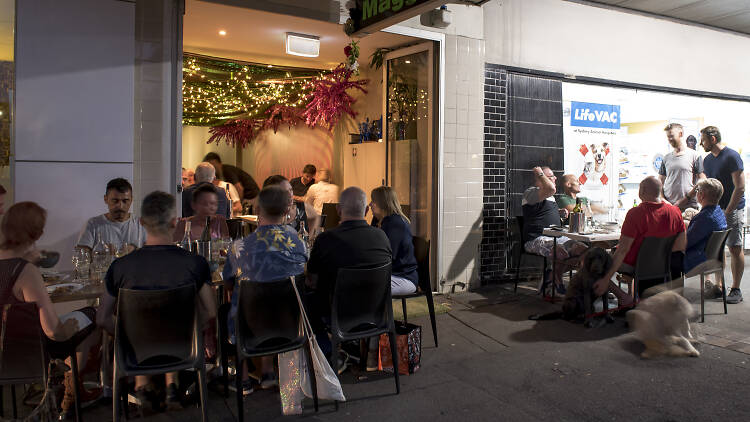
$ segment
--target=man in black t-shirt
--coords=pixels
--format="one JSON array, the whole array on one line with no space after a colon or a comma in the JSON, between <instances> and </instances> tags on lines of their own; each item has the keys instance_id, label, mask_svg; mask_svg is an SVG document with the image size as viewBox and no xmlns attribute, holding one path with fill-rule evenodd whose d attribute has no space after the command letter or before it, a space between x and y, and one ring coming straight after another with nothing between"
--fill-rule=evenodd
<instances>
[{"instance_id":1,"label":"man in black t-shirt","mask_svg":"<svg viewBox=\"0 0 750 422\"><path fill-rule=\"evenodd\" d=\"M140 223L146 228L147 235L145 245L139 249L114 261L110 266L104 280L106 291L103 295L101 305L97 313L97 324L114 336L114 314L120 288L151 290L168 289L192 284L196 286L200 305L199 316L203 325L216 316L216 306L214 296L210 286L211 276L209 266L204 258L190 253L174 245L172 238L176 223L175 198L167 193L156 191L146 196L142 202ZM179 403L179 397L177 393L177 373L167 373L167 405L175 405ZM150 400L146 387L150 378L146 376L136 376L136 395L145 400ZM186 325L192 323L185 320Z\"/></svg>"},{"instance_id":2,"label":"man in black t-shirt","mask_svg":"<svg viewBox=\"0 0 750 422\"><path fill-rule=\"evenodd\" d=\"M294 200L297 201L304 202L305 196L310 186L312 186L315 182L315 177L317 170L315 166L311 164L307 164L303 169L302 176L291 179L290 183L292 187Z\"/></svg>"},{"instance_id":3,"label":"man in black t-shirt","mask_svg":"<svg viewBox=\"0 0 750 422\"><path fill-rule=\"evenodd\" d=\"M220 156L217 153L211 152L204 157L203 161L211 163L216 169L219 178L235 186L240 196L243 200L252 200L256 198L260 190L259 186L249 174L237 167L227 164L222 164Z\"/></svg>"},{"instance_id":4,"label":"man in black t-shirt","mask_svg":"<svg viewBox=\"0 0 750 422\"><path fill-rule=\"evenodd\" d=\"M309 304L311 322L316 333L324 334L323 320L330 317L331 305L330 301L339 268L374 268L391 263L392 253L390 243L384 231L369 225L364 218L367 207L367 196L360 188L352 187L342 190L337 208L340 219L340 225L319 235L314 243L307 266L307 284L316 291ZM323 351L328 348L327 335L317 335Z\"/></svg>"}]
</instances>

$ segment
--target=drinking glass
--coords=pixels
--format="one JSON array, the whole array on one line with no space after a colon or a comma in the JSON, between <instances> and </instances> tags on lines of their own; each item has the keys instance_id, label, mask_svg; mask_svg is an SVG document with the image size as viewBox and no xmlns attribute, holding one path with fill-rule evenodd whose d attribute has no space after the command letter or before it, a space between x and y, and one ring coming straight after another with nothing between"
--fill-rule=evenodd
<instances>
[{"instance_id":1,"label":"drinking glass","mask_svg":"<svg viewBox=\"0 0 750 422\"><path fill-rule=\"evenodd\" d=\"M82 273L87 278L90 266L91 258L90 254L87 249L81 248L76 248L73 252L72 258L72 262L74 266L75 270L74 275L74 281L81 280Z\"/></svg>"}]
</instances>

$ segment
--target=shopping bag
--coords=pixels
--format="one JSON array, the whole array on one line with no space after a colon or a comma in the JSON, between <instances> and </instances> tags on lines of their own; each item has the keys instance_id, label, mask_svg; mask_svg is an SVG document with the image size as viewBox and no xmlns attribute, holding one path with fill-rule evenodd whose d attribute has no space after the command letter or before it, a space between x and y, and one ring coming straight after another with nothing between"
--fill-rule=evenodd
<instances>
[{"instance_id":1,"label":"shopping bag","mask_svg":"<svg viewBox=\"0 0 750 422\"><path fill-rule=\"evenodd\" d=\"M316 387L318 398L323 399L341 401L346 401L337 375L333 370L317 342L308 318L305 312L304 307L293 277L292 282L297 298L299 305L303 327L306 336L309 342L309 348L311 352L311 359L315 376L315 380L310 379L309 372L306 359L300 359L300 385L305 396L312 398L312 382L316 382ZM302 349L298 349L300 353L299 356L304 357Z\"/></svg>"},{"instance_id":2,"label":"shopping bag","mask_svg":"<svg viewBox=\"0 0 750 422\"><path fill-rule=\"evenodd\" d=\"M406 323L399 321L395 321L396 341L399 374L406 375L414 373L419 369L421 362L421 349L422 327L414 324ZM393 367L392 358L388 334L381 334L379 341L379 369L388 372L393 372Z\"/></svg>"},{"instance_id":3,"label":"shopping bag","mask_svg":"<svg viewBox=\"0 0 750 422\"><path fill-rule=\"evenodd\" d=\"M305 395L301 387L301 374L306 373L307 369L305 354L303 349L292 350L278 355L279 375L279 386L282 410L282 415L297 415L302 414L302 402Z\"/></svg>"}]
</instances>

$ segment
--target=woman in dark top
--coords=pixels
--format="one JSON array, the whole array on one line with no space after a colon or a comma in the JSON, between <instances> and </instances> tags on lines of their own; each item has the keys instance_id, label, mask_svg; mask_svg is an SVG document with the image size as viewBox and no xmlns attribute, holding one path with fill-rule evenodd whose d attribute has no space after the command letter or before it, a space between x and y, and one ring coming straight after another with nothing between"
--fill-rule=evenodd
<instances>
[{"instance_id":1,"label":"woman in dark top","mask_svg":"<svg viewBox=\"0 0 750 422\"><path fill-rule=\"evenodd\" d=\"M78 310L92 322L85 327L78 327L78 319L67 319L64 323L57 314L46 290L40 270L24 258L33 247L35 242L41 237L46 220L46 211L34 202L21 202L12 206L4 216L0 228L3 240L0 244L0 304L6 305L34 302L38 307L41 328L48 339L47 350L56 358L77 347L79 368L86 368L89 348L94 345L98 337L95 333L95 310L91 307ZM65 374L65 392L62 404L63 414L68 417L74 411L72 374L68 370ZM81 395L79 399L83 402L88 402L99 397L101 391L87 391L80 386Z\"/></svg>"},{"instance_id":2,"label":"woman in dark top","mask_svg":"<svg viewBox=\"0 0 750 422\"><path fill-rule=\"evenodd\" d=\"M385 232L390 242L392 251L392 270L391 287L393 295L398 295L414 293L418 285L417 263L415 256L409 219L404 215L396 193L391 187L381 186L371 192L371 208L374 216L379 222L378 226Z\"/></svg>"}]
</instances>

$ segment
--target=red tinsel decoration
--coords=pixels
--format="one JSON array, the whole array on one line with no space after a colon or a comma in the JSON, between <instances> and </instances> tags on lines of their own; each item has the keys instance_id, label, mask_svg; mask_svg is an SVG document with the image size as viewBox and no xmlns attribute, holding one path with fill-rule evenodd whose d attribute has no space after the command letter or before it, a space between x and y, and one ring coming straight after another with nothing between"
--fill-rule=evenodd
<instances>
[{"instance_id":1,"label":"red tinsel decoration","mask_svg":"<svg viewBox=\"0 0 750 422\"><path fill-rule=\"evenodd\" d=\"M344 64L340 64L328 75L312 81L313 87L312 93L308 97L309 101L303 114L306 124L311 127L319 125L331 130L335 127L344 112L355 118L357 114L351 107L356 100L345 91L349 89L357 89L367 94L367 90L363 87L370 81L366 80L350 81L353 71Z\"/></svg>"},{"instance_id":2,"label":"red tinsel decoration","mask_svg":"<svg viewBox=\"0 0 750 422\"><path fill-rule=\"evenodd\" d=\"M352 70L342 63L329 74L312 81L313 91L307 98L308 103L304 109L277 104L268 109L266 113L268 117L260 119L238 119L232 120L220 126L214 126L209 129L211 136L207 143L226 141L227 145L246 147L263 130L272 129L276 132L281 124L287 124L289 128L303 122L310 127L320 126L332 131L344 112L354 118L357 114L351 107L357 101L345 91L349 89L357 89L367 94L365 87L369 80L350 80L353 74Z\"/></svg>"},{"instance_id":3,"label":"red tinsel decoration","mask_svg":"<svg viewBox=\"0 0 750 422\"><path fill-rule=\"evenodd\" d=\"M277 133L278 128L282 123L287 124L289 128L303 122L302 111L300 108L276 104L265 113L269 115L268 118L263 121L263 129L273 129L274 133Z\"/></svg>"},{"instance_id":4,"label":"red tinsel decoration","mask_svg":"<svg viewBox=\"0 0 750 422\"><path fill-rule=\"evenodd\" d=\"M209 144L215 142L218 144L223 140L229 145L234 146L239 145L243 148L247 146L251 140L255 138L262 127L260 123L257 119L236 119L228 122L223 125L211 127L208 131L212 134L207 143Z\"/></svg>"}]
</instances>

